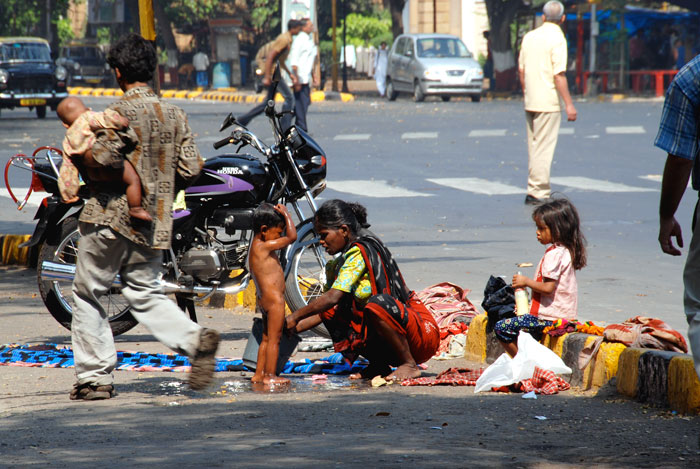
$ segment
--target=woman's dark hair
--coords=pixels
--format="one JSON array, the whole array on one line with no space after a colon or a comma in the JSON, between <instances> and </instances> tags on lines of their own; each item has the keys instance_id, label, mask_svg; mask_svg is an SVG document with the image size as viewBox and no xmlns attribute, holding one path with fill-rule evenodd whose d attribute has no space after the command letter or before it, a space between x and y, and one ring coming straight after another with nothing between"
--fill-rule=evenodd
<instances>
[{"instance_id":1,"label":"woman's dark hair","mask_svg":"<svg viewBox=\"0 0 700 469\"><path fill-rule=\"evenodd\" d=\"M113 69L118 68L122 76L127 83L144 82L148 82L153 76L157 63L156 52L152 44L141 36L134 33L130 33L120 38L115 44L110 47L107 57L107 61Z\"/></svg>"},{"instance_id":2,"label":"woman's dark hair","mask_svg":"<svg viewBox=\"0 0 700 469\"><path fill-rule=\"evenodd\" d=\"M262 226L273 227L286 226L286 222L284 216L276 210L272 204L268 203L263 203L255 209L253 216L253 225L254 233L260 233Z\"/></svg>"},{"instance_id":3,"label":"woman's dark hair","mask_svg":"<svg viewBox=\"0 0 700 469\"><path fill-rule=\"evenodd\" d=\"M586 266L587 259L586 252L586 241L580 227L580 220L578 212L572 203L567 198L555 198L542 203L535 208L532 215L533 220L537 221L538 219L548 227L551 233L553 242L559 243L567 248L571 254L573 267L578 270Z\"/></svg>"},{"instance_id":4,"label":"woman's dark hair","mask_svg":"<svg viewBox=\"0 0 700 469\"><path fill-rule=\"evenodd\" d=\"M314 220L316 225L321 228L332 229L337 229L346 224L353 235L357 236L363 228L369 228L367 221L367 212L365 207L358 203L346 202L339 199L333 199L323 203L316 213Z\"/></svg>"}]
</instances>

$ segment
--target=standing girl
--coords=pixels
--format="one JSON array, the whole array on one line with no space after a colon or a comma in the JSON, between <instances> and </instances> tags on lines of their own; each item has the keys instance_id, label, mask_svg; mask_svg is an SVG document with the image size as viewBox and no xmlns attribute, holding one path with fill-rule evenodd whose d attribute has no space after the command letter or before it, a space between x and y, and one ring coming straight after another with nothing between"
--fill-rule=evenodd
<instances>
[{"instance_id":1,"label":"standing girl","mask_svg":"<svg viewBox=\"0 0 700 469\"><path fill-rule=\"evenodd\" d=\"M532 217L536 225L536 233L539 243L548 246L538 265L535 280L522 275L513 275L512 288L532 288L532 301L530 313L498 321L495 326L495 334L511 358L517 354L517 339L520 329L539 334L558 319L576 320L577 316L577 284L575 272L586 265L586 256L585 239L580 228L580 220L577 210L568 199L561 198L548 201L539 205L534 209Z\"/></svg>"}]
</instances>

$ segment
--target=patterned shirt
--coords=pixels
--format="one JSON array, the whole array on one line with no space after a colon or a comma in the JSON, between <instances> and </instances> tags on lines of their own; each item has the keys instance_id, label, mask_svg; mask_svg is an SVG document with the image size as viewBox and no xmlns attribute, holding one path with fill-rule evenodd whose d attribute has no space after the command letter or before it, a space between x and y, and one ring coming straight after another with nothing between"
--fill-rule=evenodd
<instances>
[{"instance_id":1,"label":"patterned shirt","mask_svg":"<svg viewBox=\"0 0 700 469\"><path fill-rule=\"evenodd\" d=\"M354 246L341 256L339 256L329 261L326 265L327 282L326 290L333 288L347 293L351 293L360 304L364 304L372 294L372 290L365 262L359 247ZM340 262L343 262L336 276L334 276Z\"/></svg>"},{"instance_id":2,"label":"patterned shirt","mask_svg":"<svg viewBox=\"0 0 700 469\"><path fill-rule=\"evenodd\" d=\"M93 193L80 215L80 221L108 226L133 242L157 249L169 249L172 231L172 215L171 210L176 190L176 181L186 186L197 177L203 165L203 161L197 149L184 111L178 107L160 100L149 87L138 87L127 91L122 98L110 107L128 119L131 126L142 144L126 156L140 176L143 189L142 204L155 221L149 226L132 226L123 186L112 187L104 184L97 187L92 187ZM96 130L96 140L92 148L93 158L97 163L107 166L113 165L117 145L122 145L119 136L111 129Z\"/></svg>"},{"instance_id":3,"label":"patterned shirt","mask_svg":"<svg viewBox=\"0 0 700 469\"><path fill-rule=\"evenodd\" d=\"M698 139L698 113L700 109L700 56L697 56L682 68L678 73L667 90L659 130L655 142L655 146L675 156L695 161L693 169L692 185L695 190L700 190L700 178L697 155L699 150Z\"/></svg>"}]
</instances>

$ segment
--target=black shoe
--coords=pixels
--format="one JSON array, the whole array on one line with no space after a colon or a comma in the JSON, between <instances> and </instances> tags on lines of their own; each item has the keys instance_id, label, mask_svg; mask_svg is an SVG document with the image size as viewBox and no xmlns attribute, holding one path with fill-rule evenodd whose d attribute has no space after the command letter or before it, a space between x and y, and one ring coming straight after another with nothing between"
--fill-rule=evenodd
<instances>
[{"instance_id":1,"label":"black shoe","mask_svg":"<svg viewBox=\"0 0 700 469\"><path fill-rule=\"evenodd\" d=\"M527 194L524 203L527 205L536 205L540 203L542 201L541 200L537 198Z\"/></svg>"}]
</instances>

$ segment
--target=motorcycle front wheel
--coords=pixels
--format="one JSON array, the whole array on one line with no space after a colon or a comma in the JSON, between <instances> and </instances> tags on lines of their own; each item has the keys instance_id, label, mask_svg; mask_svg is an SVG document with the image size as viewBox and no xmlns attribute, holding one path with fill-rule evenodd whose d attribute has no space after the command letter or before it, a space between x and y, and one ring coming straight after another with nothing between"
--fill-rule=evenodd
<instances>
[{"instance_id":1,"label":"motorcycle front wheel","mask_svg":"<svg viewBox=\"0 0 700 469\"><path fill-rule=\"evenodd\" d=\"M325 268L326 260L324 251L319 242L319 238L312 230L304 235L299 243L301 247L295 252L292 258L290 269L285 281L285 298L290 309L295 312L323 294L323 288L326 282ZM311 329L315 334L330 339L330 334L322 324Z\"/></svg>"},{"instance_id":2,"label":"motorcycle front wheel","mask_svg":"<svg viewBox=\"0 0 700 469\"><path fill-rule=\"evenodd\" d=\"M43 262L47 261L71 266L75 266L80 236L77 215L64 220L60 226L58 236L46 240L40 249L37 266L37 274L39 290L43 301L50 313L61 325L70 330L71 329L73 296L72 291L72 279L58 280L44 278ZM138 324L130 311L130 307L126 299L122 296L118 287L113 287L99 299L106 313L114 336L127 332Z\"/></svg>"}]
</instances>

